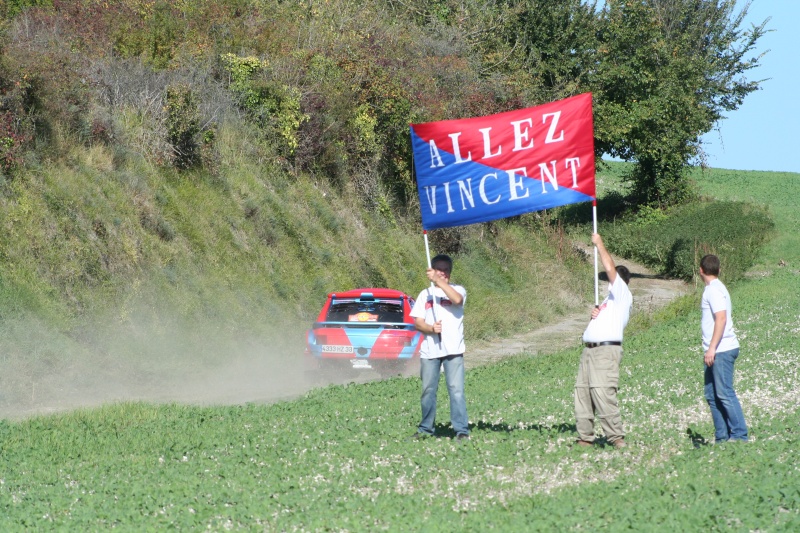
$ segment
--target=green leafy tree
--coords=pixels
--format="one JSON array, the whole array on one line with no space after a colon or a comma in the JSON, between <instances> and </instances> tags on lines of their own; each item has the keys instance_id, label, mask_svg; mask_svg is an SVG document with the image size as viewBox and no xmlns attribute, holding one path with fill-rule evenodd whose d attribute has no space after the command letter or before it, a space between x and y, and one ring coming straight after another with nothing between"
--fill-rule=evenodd
<instances>
[{"instance_id":1,"label":"green leafy tree","mask_svg":"<svg viewBox=\"0 0 800 533\"><path fill-rule=\"evenodd\" d=\"M0 18L6 18L11 19L25 9L29 7L48 6L52 5L52 0L2 0L0 3Z\"/></svg>"},{"instance_id":2,"label":"green leafy tree","mask_svg":"<svg viewBox=\"0 0 800 533\"><path fill-rule=\"evenodd\" d=\"M736 0L608 0L599 15L597 59L588 87L594 92L596 149L599 154L608 154L637 163L631 175L634 197L640 202L662 206L682 202L689 194L687 172L689 164L702 155L701 137L723 118L725 112L736 110L747 95L759 88L759 82L747 80L743 73L757 66L761 56L752 54L758 40L764 34L766 22L746 30L740 29L750 2L736 14Z\"/></svg>"},{"instance_id":3,"label":"green leafy tree","mask_svg":"<svg viewBox=\"0 0 800 533\"><path fill-rule=\"evenodd\" d=\"M753 53L757 40L764 34L765 22L746 31L741 27L750 2L737 12L735 0L607 0L598 10L598 2L583 0L512 0L503 8L514 15L501 31L510 52L502 71L507 79L524 80L524 99L532 104L555 100L591 90L594 98L596 149L598 157L606 154L636 163L628 177L632 183L634 201L662 206L683 202L691 193L687 174L690 164L703 160L701 136L712 129L727 113L738 108L747 94L759 88L759 82L746 79L745 73L758 65L761 56ZM487 7L497 8L500 2L486 2Z\"/></svg>"},{"instance_id":4,"label":"green leafy tree","mask_svg":"<svg viewBox=\"0 0 800 533\"><path fill-rule=\"evenodd\" d=\"M524 0L518 3L516 20L510 29L515 41L515 49L519 58L516 65L530 75L527 91L529 99L538 103L552 101L585 92L589 77L595 71L597 22L596 5L582 0L564 0L557 2L545 0Z\"/></svg>"}]
</instances>

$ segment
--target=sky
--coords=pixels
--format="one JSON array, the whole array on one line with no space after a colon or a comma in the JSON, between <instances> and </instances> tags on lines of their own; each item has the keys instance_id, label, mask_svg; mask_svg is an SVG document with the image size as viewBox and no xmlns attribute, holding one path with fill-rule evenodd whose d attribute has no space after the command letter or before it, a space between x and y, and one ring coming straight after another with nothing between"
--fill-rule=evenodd
<instances>
[{"instance_id":1,"label":"sky","mask_svg":"<svg viewBox=\"0 0 800 533\"><path fill-rule=\"evenodd\" d=\"M761 85L762 89L747 96L739 109L728 113L727 118L718 123L718 130L713 130L703 137L704 148L708 156L707 164L711 167L726 169L795 172L800 173L800 134L797 129L800 124L800 99L796 94L800 85L800 60L797 55L800 51L800 0L753 0L744 23L744 28L749 28L751 23L757 24L770 17L765 29L774 30L765 34L758 42L757 53L769 50L760 62L761 66L750 70L744 75L750 80L765 80ZM744 0L739 0L739 9L744 5Z\"/></svg>"}]
</instances>

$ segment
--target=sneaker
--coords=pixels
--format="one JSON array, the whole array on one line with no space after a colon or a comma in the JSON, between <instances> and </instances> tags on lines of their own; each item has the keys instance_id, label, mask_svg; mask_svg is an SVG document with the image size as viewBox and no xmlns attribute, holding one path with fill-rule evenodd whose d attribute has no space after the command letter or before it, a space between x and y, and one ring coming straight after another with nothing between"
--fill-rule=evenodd
<instances>
[{"instance_id":1,"label":"sneaker","mask_svg":"<svg viewBox=\"0 0 800 533\"><path fill-rule=\"evenodd\" d=\"M627 447L627 443L623 440L625 439L620 438L612 443L612 445L616 448L623 448Z\"/></svg>"},{"instance_id":2,"label":"sneaker","mask_svg":"<svg viewBox=\"0 0 800 533\"><path fill-rule=\"evenodd\" d=\"M462 442L468 441L470 440L470 436L467 434L465 434L461 433L463 434L459 434L456 436L456 440Z\"/></svg>"},{"instance_id":3,"label":"sneaker","mask_svg":"<svg viewBox=\"0 0 800 533\"><path fill-rule=\"evenodd\" d=\"M595 444L592 442L579 439L574 443L578 446L587 447L591 447Z\"/></svg>"}]
</instances>

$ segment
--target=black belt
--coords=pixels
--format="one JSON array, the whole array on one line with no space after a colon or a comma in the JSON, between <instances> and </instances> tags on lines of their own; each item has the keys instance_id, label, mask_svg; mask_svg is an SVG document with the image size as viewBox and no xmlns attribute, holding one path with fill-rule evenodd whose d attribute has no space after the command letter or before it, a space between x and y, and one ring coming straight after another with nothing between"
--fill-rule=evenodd
<instances>
[{"instance_id":1,"label":"black belt","mask_svg":"<svg viewBox=\"0 0 800 533\"><path fill-rule=\"evenodd\" d=\"M603 341L605 342L600 342L594 343L588 342L584 344L588 348L593 348L601 346L611 345L616 346L621 346L623 342L615 341Z\"/></svg>"}]
</instances>

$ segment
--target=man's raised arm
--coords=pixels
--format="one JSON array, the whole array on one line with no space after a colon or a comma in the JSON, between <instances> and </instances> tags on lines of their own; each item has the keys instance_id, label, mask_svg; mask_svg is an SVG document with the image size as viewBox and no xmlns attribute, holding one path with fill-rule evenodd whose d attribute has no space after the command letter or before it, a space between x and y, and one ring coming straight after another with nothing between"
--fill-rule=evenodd
<instances>
[{"instance_id":1,"label":"man's raised arm","mask_svg":"<svg viewBox=\"0 0 800 533\"><path fill-rule=\"evenodd\" d=\"M616 267L613 259L605 247L602 238L597 232L592 235L592 243L596 246L602 263L608 277L609 283L613 284L617 277Z\"/></svg>"}]
</instances>

